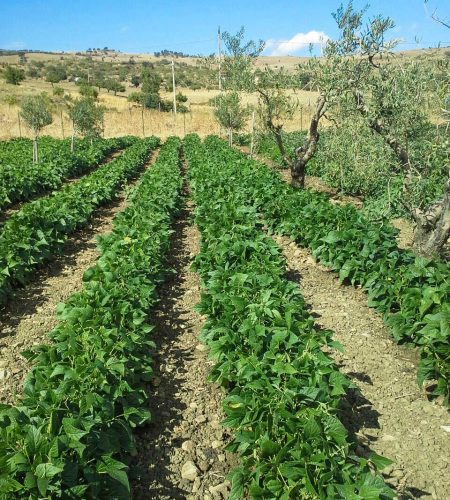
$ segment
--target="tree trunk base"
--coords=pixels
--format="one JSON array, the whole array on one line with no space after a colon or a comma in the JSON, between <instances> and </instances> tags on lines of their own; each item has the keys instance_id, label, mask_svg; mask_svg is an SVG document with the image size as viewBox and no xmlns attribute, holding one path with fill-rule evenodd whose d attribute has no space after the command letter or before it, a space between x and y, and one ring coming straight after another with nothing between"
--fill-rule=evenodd
<instances>
[{"instance_id":1,"label":"tree trunk base","mask_svg":"<svg viewBox=\"0 0 450 500\"><path fill-rule=\"evenodd\" d=\"M304 189L305 185L306 169L306 164L301 158L297 158L297 159L291 167L291 185L299 189Z\"/></svg>"},{"instance_id":2,"label":"tree trunk base","mask_svg":"<svg viewBox=\"0 0 450 500\"><path fill-rule=\"evenodd\" d=\"M442 256L450 237L450 178L447 183L444 198L425 212L416 212L415 221L416 219L416 227L413 244L415 251L420 255L426 258L430 259Z\"/></svg>"}]
</instances>

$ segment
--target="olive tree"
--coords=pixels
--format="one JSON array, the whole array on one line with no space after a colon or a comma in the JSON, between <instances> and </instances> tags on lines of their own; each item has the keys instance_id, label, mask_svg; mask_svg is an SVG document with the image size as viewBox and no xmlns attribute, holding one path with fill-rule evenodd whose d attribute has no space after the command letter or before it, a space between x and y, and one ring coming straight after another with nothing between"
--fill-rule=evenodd
<instances>
[{"instance_id":1,"label":"olive tree","mask_svg":"<svg viewBox=\"0 0 450 500\"><path fill-rule=\"evenodd\" d=\"M255 82L254 65L257 57L261 55L265 45L264 41L260 40L256 42L252 40L244 41L245 32L245 28L241 27L239 31L234 35L226 31L222 35L225 47L225 51L223 63L223 86L226 90L241 91L253 91Z\"/></svg>"},{"instance_id":2,"label":"olive tree","mask_svg":"<svg viewBox=\"0 0 450 500\"><path fill-rule=\"evenodd\" d=\"M447 179L443 183L441 199L427 206L418 206L414 199L414 190L431 172L426 151L427 142L432 148L437 138L424 140L424 146L418 150L411 146L413 138L422 136L427 127L426 100L436 95L437 84L432 75L423 65L412 62L402 64L390 61L389 54L397 42L389 39L388 33L394 26L392 19L379 16L365 21L365 10L355 11L351 1L346 7L341 6L334 15L340 32L340 38L328 43L325 49L327 64L317 72L316 83L327 98L330 85L334 87L334 99L328 101L333 104L331 111L335 119L339 120L343 115L347 118L353 114L359 117L372 132L382 139L384 143L394 154L397 160L398 173L403 179L402 202L415 222L414 246L417 253L428 258L441 254L450 234L450 173L447 166Z\"/></svg>"},{"instance_id":3,"label":"olive tree","mask_svg":"<svg viewBox=\"0 0 450 500\"><path fill-rule=\"evenodd\" d=\"M291 86L291 80L288 75L284 73L283 69L276 71L266 68L256 76L254 87L259 96L258 105L258 115L261 123L264 130L272 135L279 150L284 163L292 168L292 158L286 150L283 139L283 128L285 122L293 117L297 104L288 92L288 90Z\"/></svg>"},{"instance_id":4,"label":"olive tree","mask_svg":"<svg viewBox=\"0 0 450 500\"><path fill-rule=\"evenodd\" d=\"M108 93L113 90L115 97L117 94L117 92L124 92L125 90L125 86L117 80L113 78L110 78L105 81L105 87Z\"/></svg>"},{"instance_id":5,"label":"olive tree","mask_svg":"<svg viewBox=\"0 0 450 500\"><path fill-rule=\"evenodd\" d=\"M221 126L228 130L229 144L233 145L233 133L242 129L245 124L248 113L247 108L241 105L239 94L235 91L227 93L223 93L216 98L216 105L214 113L217 120Z\"/></svg>"},{"instance_id":6,"label":"olive tree","mask_svg":"<svg viewBox=\"0 0 450 500\"><path fill-rule=\"evenodd\" d=\"M399 41L389 38L389 32L395 26L393 21L380 15L366 20L366 10L354 10L351 0L345 7L341 6L333 15L339 29L339 37L326 43L323 57L310 59L306 65L298 67L297 82L304 81L304 75L308 74L308 89L317 91L318 95L305 139L296 147L294 156L287 154L283 141L282 129L284 120L290 116L292 108L282 72L255 72L253 63L256 52L252 51L253 47L262 48L253 42L243 43L243 30L233 37L227 34L225 39L228 55L224 60L226 82L238 90L256 91L260 96L260 115L268 131L272 133L283 158L290 166L293 185L300 188L304 186L307 165L316 153L320 137L319 124L324 117L338 126L352 122L361 123L380 139L396 158L396 170L391 173L403 179L402 202L416 223L414 246L419 255L430 257L441 254L450 234L450 181L447 163L443 159L438 169L444 171L440 200L426 205L419 205L413 191L420 189L434 168L428 160L433 155L422 148L413 148L411 142L429 144L429 151L448 146L448 141L439 146L430 134L422 141L417 141L430 126L425 109L430 97L439 103L438 107L448 113L448 101L443 100L448 93L448 66L440 80L422 66L413 62L401 63L391 61L391 53ZM441 128L435 126L438 136Z\"/></svg>"},{"instance_id":7,"label":"olive tree","mask_svg":"<svg viewBox=\"0 0 450 500\"><path fill-rule=\"evenodd\" d=\"M19 85L21 81L25 80L25 73L23 69L15 67L16 66L7 65L5 69L3 71L3 76L7 84L8 83L14 85Z\"/></svg>"},{"instance_id":8,"label":"olive tree","mask_svg":"<svg viewBox=\"0 0 450 500\"><path fill-rule=\"evenodd\" d=\"M53 65L49 65L47 69L45 79L47 82L51 83L52 87L56 84L60 83L62 80L66 80L67 78L67 74L66 70L63 66L59 65L57 66Z\"/></svg>"},{"instance_id":9,"label":"olive tree","mask_svg":"<svg viewBox=\"0 0 450 500\"><path fill-rule=\"evenodd\" d=\"M43 96L28 96L23 99L21 106L20 115L26 124L31 130L33 134L33 163L37 163L39 159L38 138L40 133L44 127L52 123L53 119L48 100Z\"/></svg>"},{"instance_id":10,"label":"olive tree","mask_svg":"<svg viewBox=\"0 0 450 500\"><path fill-rule=\"evenodd\" d=\"M85 137L89 138L92 144L94 138L100 136L103 128L104 111L104 107L97 105L92 98L85 98L74 101L69 111L69 116L72 121L73 127L71 146L71 151L74 152L74 139L77 132Z\"/></svg>"},{"instance_id":11,"label":"olive tree","mask_svg":"<svg viewBox=\"0 0 450 500\"><path fill-rule=\"evenodd\" d=\"M308 135L305 143L296 149L296 157L292 158L288 153L284 144L282 131L285 121L291 119L296 107L296 103L289 92L290 89L299 88L294 79L281 70L277 71L267 68L262 71L254 69L256 58L261 54L264 48L264 42L244 41L245 29L241 28L235 36L224 31L223 37L226 49L226 54L224 60L224 87L240 91L255 92L259 95L258 108L258 115L263 128L272 135L284 161L290 167L293 184L299 187L303 187L307 163L315 153L319 137L318 130L319 121L325 112L325 100L322 95L318 99L315 113L312 117Z\"/></svg>"}]
</instances>

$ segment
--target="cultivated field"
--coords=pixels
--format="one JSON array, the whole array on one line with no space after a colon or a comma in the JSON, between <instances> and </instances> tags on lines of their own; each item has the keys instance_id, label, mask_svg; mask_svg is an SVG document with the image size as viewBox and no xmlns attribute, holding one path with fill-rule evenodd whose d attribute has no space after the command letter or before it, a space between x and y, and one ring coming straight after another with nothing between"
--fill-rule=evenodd
<instances>
[{"instance_id":1,"label":"cultivated field","mask_svg":"<svg viewBox=\"0 0 450 500\"><path fill-rule=\"evenodd\" d=\"M317 92L268 85L268 103L258 101L257 92L238 94L245 109L243 123L232 122L242 111L230 101L219 126L217 101L234 96L208 84L215 70L191 57L176 67L181 81L177 115L170 110L172 96L169 67L152 55L102 51L97 54L26 54L26 61L0 54L0 62L28 68L21 85L0 84L0 499L231 499L328 500L449 499L450 307L449 221L450 185L447 180L450 148L443 51L397 54L396 61L435 59L432 83L402 65L394 82L389 71L370 74L376 67L368 60L360 91L337 71L333 86ZM427 254L418 238L420 214L432 235L448 235ZM260 57L254 66L293 69L303 58ZM265 117L265 131L257 121L257 142L250 135L252 110ZM284 106L293 99L298 105L292 117L283 121ZM48 75L59 70L65 76L50 84ZM327 69L353 61L336 57ZM226 127L235 132L235 144L226 140ZM51 67L68 58L67 67Z\"/></svg>"}]
</instances>

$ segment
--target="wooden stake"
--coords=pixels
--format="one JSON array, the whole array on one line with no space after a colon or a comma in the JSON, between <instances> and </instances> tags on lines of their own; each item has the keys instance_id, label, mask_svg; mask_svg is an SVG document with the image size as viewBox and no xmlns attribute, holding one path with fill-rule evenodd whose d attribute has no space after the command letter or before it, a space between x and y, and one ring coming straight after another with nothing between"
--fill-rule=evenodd
<instances>
[{"instance_id":1,"label":"wooden stake","mask_svg":"<svg viewBox=\"0 0 450 500\"><path fill-rule=\"evenodd\" d=\"M219 91L223 90L222 89L221 78L221 40L220 27L219 25L218 32L218 78L218 83Z\"/></svg>"},{"instance_id":2,"label":"wooden stake","mask_svg":"<svg viewBox=\"0 0 450 500\"><path fill-rule=\"evenodd\" d=\"M251 138L250 153L250 157L253 158L254 140L254 134L255 116L255 111L253 111L252 115L251 134Z\"/></svg>"},{"instance_id":3,"label":"wooden stake","mask_svg":"<svg viewBox=\"0 0 450 500\"><path fill-rule=\"evenodd\" d=\"M62 137L64 140L65 136L64 131L63 114L62 110L60 110L61 129L62 133Z\"/></svg>"},{"instance_id":4,"label":"wooden stake","mask_svg":"<svg viewBox=\"0 0 450 500\"><path fill-rule=\"evenodd\" d=\"M174 65L174 61L172 58L172 71L173 89L173 106L174 114L175 116L177 112L176 103L176 95L175 78Z\"/></svg>"},{"instance_id":5,"label":"wooden stake","mask_svg":"<svg viewBox=\"0 0 450 500\"><path fill-rule=\"evenodd\" d=\"M142 136L145 137L145 133L144 116L144 106L141 106L141 112L142 128Z\"/></svg>"},{"instance_id":6,"label":"wooden stake","mask_svg":"<svg viewBox=\"0 0 450 500\"><path fill-rule=\"evenodd\" d=\"M19 131L19 135L21 139L22 137L21 122L20 113L18 110L18 119Z\"/></svg>"},{"instance_id":7,"label":"wooden stake","mask_svg":"<svg viewBox=\"0 0 450 500\"><path fill-rule=\"evenodd\" d=\"M71 145L71 151L72 153L74 152L75 132L74 123L72 120L72 128Z\"/></svg>"},{"instance_id":8,"label":"wooden stake","mask_svg":"<svg viewBox=\"0 0 450 500\"><path fill-rule=\"evenodd\" d=\"M183 113L184 129L184 136L186 136L186 113Z\"/></svg>"},{"instance_id":9,"label":"wooden stake","mask_svg":"<svg viewBox=\"0 0 450 500\"><path fill-rule=\"evenodd\" d=\"M300 118L301 126L300 130L303 130L303 106L301 106L300 109Z\"/></svg>"}]
</instances>

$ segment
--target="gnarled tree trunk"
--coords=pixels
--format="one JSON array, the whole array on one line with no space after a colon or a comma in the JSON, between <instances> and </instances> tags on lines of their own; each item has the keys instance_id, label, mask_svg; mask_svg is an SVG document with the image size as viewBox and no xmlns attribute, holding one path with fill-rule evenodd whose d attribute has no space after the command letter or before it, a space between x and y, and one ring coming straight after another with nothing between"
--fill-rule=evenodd
<instances>
[{"instance_id":1,"label":"gnarled tree trunk","mask_svg":"<svg viewBox=\"0 0 450 500\"><path fill-rule=\"evenodd\" d=\"M307 137L303 145L296 149L294 161L287 153L283 142L282 133L282 125L275 125L272 116L269 96L259 88L258 91L266 103L267 110L266 125L269 130L273 135L279 151L284 162L289 166L291 174L291 184L298 188L304 188L306 172L306 165L314 155L316 151L319 139L318 127L320 120L325 115L326 100L324 95L320 95L317 100L315 112L312 117Z\"/></svg>"},{"instance_id":2,"label":"gnarled tree trunk","mask_svg":"<svg viewBox=\"0 0 450 500\"><path fill-rule=\"evenodd\" d=\"M325 112L325 107L326 101L325 97L322 95L318 97L316 104L316 109L311 119L307 137L304 144L295 150L296 156L295 160L291 165L291 181L292 185L298 188L304 188L306 173L306 165L315 154L320 136L318 129L319 122Z\"/></svg>"},{"instance_id":3,"label":"gnarled tree trunk","mask_svg":"<svg viewBox=\"0 0 450 500\"><path fill-rule=\"evenodd\" d=\"M447 242L450 237L450 176L446 183L444 195L441 200L424 211L417 210L413 211L413 216L416 223L413 245L417 253L426 258L433 258L441 255Z\"/></svg>"},{"instance_id":4,"label":"gnarled tree trunk","mask_svg":"<svg viewBox=\"0 0 450 500\"><path fill-rule=\"evenodd\" d=\"M285 164L292 168L292 160L286 152L283 141L282 135L282 131L283 125L275 125L274 120L272 113L272 109L270 99L267 93L261 89L257 89L265 103L267 112L266 120L266 126L273 135L277 146L281 156Z\"/></svg>"},{"instance_id":5,"label":"gnarled tree trunk","mask_svg":"<svg viewBox=\"0 0 450 500\"><path fill-rule=\"evenodd\" d=\"M392 150L395 154L403 170L405 177L403 188L406 200L404 203L414 220L416 225L414 234L413 245L414 251L419 255L426 258L434 258L441 255L450 236L450 174L445 186L443 198L438 202L424 210L414 207L407 201L410 197L412 171L413 167L408 152L396 138L391 136L381 120L377 119L367 119L368 126L375 132L382 137L385 142ZM354 97L359 111L365 118L369 118L370 114L368 109L361 94L354 93Z\"/></svg>"}]
</instances>

